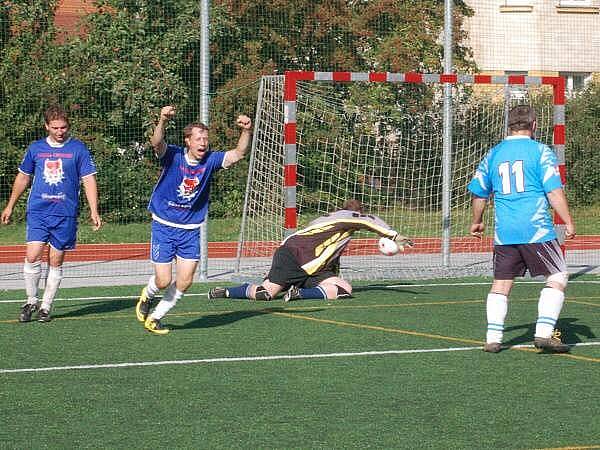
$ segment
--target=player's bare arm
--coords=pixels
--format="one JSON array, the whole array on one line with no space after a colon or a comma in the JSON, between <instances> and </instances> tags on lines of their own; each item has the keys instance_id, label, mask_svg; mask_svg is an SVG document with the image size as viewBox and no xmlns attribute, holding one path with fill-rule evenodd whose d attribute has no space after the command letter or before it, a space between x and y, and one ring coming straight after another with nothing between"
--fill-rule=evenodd
<instances>
[{"instance_id":1,"label":"player's bare arm","mask_svg":"<svg viewBox=\"0 0 600 450\"><path fill-rule=\"evenodd\" d=\"M239 115L236 121L236 125L241 128L241 133L236 148L227 152L226 151L223 167L228 167L243 159L250 146L252 137L252 121L247 115Z\"/></svg>"},{"instance_id":2,"label":"player's bare arm","mask_svg":"<svg viewBox=\"0 0 600 450\"><path fill-rule=\"evenodd\" d=\"M160 114L159 120L155 128L152 136L150 140L151 144L154 149L155 155L160 158L163 156L166 151L165 133L166 123L174 117L176 112L176 108L171 105L167 105L162 108Z\"/></svg>"},{"instance_id":3,"label":"player's bare arm","mask_svg":"<svg viewBox=\"0 0 600 450\"><path fill-rule=\"evenodd\" d=\"M102 226L102 221L100 216L98 212L98 204L97 183L96 178L94 174L86 176L82 180L86 196L90 210L90 217L92 224L93 230L96 231Z\"/></svg>"},{"instance_id":4,"label":"player's bare arm","mask_svg":"<svg viewBox=\"0 0 600 450\"><path fill-rule=\"evenodd\" d=\"M547 194L548 201L554 210L560 217L564 221L566 228L565 236L567 239L571 239L575 237L576 233L575 225L570 214L567 200L563 188L557 188Z\"/></svg>"},{"instance_id":5,"label":"player's bare arm","mask_svg":"<svg viewBox=\"0 0 600 450\"><path fill-rule=\"evenodd\" d=\"M481 239L482 235L485 230L485 226L483 223L483 216L487 203L487 199L475 196L472 196L472 223L470 227L470 233L471 235Z\"/></svg>"},{"instance_id":6,"label":"player's bare arm","mask_svg":"<svg viewBox=\"0 0 600 450\"><path fill-rule=\"evenodd\" d=\"M0 219L3 224L8 224L12 215L13 209L17 201L29 185L31 178L29 175L19 172L15 178L12 189L11 194L6 206L1 214Z\"/></svg>"}]
</instances>

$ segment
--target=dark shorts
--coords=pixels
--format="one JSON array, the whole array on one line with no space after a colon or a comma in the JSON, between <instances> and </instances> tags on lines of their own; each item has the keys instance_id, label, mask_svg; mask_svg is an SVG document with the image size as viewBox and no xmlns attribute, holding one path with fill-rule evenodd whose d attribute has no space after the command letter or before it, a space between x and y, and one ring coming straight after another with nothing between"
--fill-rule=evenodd
<instances>
[{"instance_id":1,"label":"dark shorts","mask_svg":"<svg viewBox=\"0 0 600 450\"><path fill-rule=\"evenodd\" d=\"M493 264L494 268L494 278L500 280L506 280L524 276L527 270L532 277L542 275L547 276L555 273L567 271L565 260L557 239L546 242L526 244L498 245L494 246Z\"/></svg>"},{"instance_id":2,"label":"dark shorts","mask_svg":"<svg viewBox=\"0 0 600 450\"><path fill-rule=\"evenodd\" d=\"M312 275L307 274L298 263L292 252L287 247L279 247L274 253L270 270L266 278L270 281L279 285L285 290L292 286L309 288L314 287L324 280L339 275L332 269L327 268Z\"/></svg>"}]
</instances>

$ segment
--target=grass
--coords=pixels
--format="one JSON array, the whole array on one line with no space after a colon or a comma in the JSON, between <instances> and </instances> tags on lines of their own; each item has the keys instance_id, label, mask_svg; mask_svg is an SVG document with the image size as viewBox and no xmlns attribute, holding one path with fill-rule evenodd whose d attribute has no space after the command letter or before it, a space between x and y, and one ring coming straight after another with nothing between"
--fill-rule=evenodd
<instances>
[{"instance_id":1,"label":"grass","mask_svg":"<svg viewBox=\"0 0 600 450\"><path fill-rule=\"evenodd\" d=\"M167 336L154 336L144 331L133 315L138 286L62 290L54 308L52 323L16 323L19 304L5 301L23 298L20 291L0 291L0 334L3 340L0 367L0 412L4 419L0 432L3 448L146 448L160 443L170 448L392 448L463 449L486 448L521 449L571 447L600 448L600 393L597 388L600 363L600 345L575 346L569 355L540 355L527 348L506 350L495 355L480 351L485 330L485 295L490 286L485 279L483 284L427 285L418 284L358 286L354 299L339 302L307 301L286 304L282 302L207 301L204 295L210 285L197 283L164 321L174 330ZM598 344L600 331L598 278L586 283L572 282L559 324L566 342ZM511 300L505 341L507 345L531 344L539 284L516 284ZM32 369L51 367L58 370L6 373L2 369ZM89 369L65 367L92 365ZM161 365L138 365L153 362Z\"/></svg>"},{"instance_id":2,"label":"grass","mask_svg":"<svg viewBox=\"0 0 600 450\"><path fill-rule=\"evenodd\" d=\"M79 227L78 243L131 243L148 242L150 234L150 222L125 224L105 223L99 231L95 232L82 220ZM418 213L403 210L400 215L405 226L402 226L402 233L409 236L440 236L441 213ZM208 226L209 241L219 242L224 241L237 241L239 237L241 218L233 218L229 219L210 219ZM600 207L576 208L572 212L577 228L578 235L600 235L600 229ZM21 244L25 239L25 223L19 223L0 226L0 245ZM453 227L453 236L465 236L467 229L466 220L470 219L466 212L461 213L454 211L452 219ZM300 221L300 226L306 225L313 217L303 217ZM490 213L486 217L490 219Z\"/></svg>"}]
</instances>

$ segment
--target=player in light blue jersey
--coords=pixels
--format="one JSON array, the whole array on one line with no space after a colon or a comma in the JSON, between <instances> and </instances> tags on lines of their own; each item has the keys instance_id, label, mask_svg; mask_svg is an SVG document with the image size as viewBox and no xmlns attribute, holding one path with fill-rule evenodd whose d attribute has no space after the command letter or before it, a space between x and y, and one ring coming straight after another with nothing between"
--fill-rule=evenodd
<instances>
[{"instance_id":1,"label":"player in light blue jersey","mask_svg":"<svg viewBox=\"0 0 600 450\"><path fill-rule=\"evenodd\" d=\"M8 225L16 202L28 187L33 176L33 180L27 206L26 255L24 266L24 276L27 300L21 309L19 322L29 322L37 310L39 322L49 322L51 306L62 278L62 266L66 251L75 249L79 203L80 183L83 183L90 210L90 215L94 230L98 230L102 224L98 209L98 201L96 177L96 169L87 146L82 142L69 136L69 123L67 113L60 106L50 106L45 113L45 126L49 136L32 143L28 148L15 179L10 197L1 215L1 222ZM41 262L43 251L49 243L49 269L41 305L38 305L38 287L41 274Z\"/></svg>"},{"instance_id":2,"label":"player in light blue jersey","mask_svg":"<svg viewBox=\"0 0 600 450\"><path fill-rule=\"evenodd\" d=\"M146 329L156 334L165 334L170 331L162 325L160 321L182 296L192 283L194 274L200 257L200 226L206 217L209 204L210 184L214 173L222 168L226 168L240 161L244 156L251 142L252 130L252 123L249 117L240 114L237 119L237 126L242 129L236 148L229 151L214 151L209 147L208 128L203 123L192 123L183 128L185 148L173 145L167 145L164 139L166 123L177 113L174 106L166 106L161 109L159 121L150 140L162 167L162 173L152 193L148 208L152 214L151 259L154 265L154 274L143 289L136 306L136 316ZM154 298L159 291L167 288L161 300L150 314ZM176 259L176 280L172 282L172 263Z\"/></svg>"},{"instance_id":3,"label":"player in light blue jersey","mask_svg":"<svg viewBox=\"0 0 600 450\"><path fill-rule=\"evenodd\" d=\"M494 261L494 279L486 304L488 326L484 351L495 353L500 352L508 306L508 299L515 277L523 276L528 270L531 276L546 276L546 285L540 295L534 341L534 346L542 351L562 353L569 351L569 346L561 342L554 330L564 302L564 293L568 279L566 263L556 235L549 209L550 205L565 223L567 240L575 237L575 226L572 220L560 177L556 155L549 147L533 139L536 126L535 112L530 106L520 105L510 110L508 117L509 136L490 150L480 163L468 188L472 195L472 223L470 230L472 235L480 238L484 230L483 215L488 199L493 197L495 210Z\"/></svg>"}]
</instances>

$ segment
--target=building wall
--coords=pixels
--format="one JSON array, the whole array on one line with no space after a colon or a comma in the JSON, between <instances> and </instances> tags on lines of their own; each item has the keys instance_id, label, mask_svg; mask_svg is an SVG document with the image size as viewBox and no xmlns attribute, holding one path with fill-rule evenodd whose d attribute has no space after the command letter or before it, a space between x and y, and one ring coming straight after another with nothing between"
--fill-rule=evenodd
<instances>
[{"instance_id":1,"label":"building wall","mask_svg":"<svg viewBox=\"0 0 600 450\"><path fill-rule=\"evenodd\" d=\"M465 28L469 34L469 44L473 50L475 60L481 72L527 71L531 74L536 73L555 74L559 72L600 72L600 0L593 0L581 3L588 7L561 7L560 0L467 0L466 3L475 11L475 15L466 21Z\"/></svg>"},{"instance_id":2,"label":"building wall","mask_svg":"<svg viewBox=\"0 0 600 450\"><path fill-rule=\"evenodd\" d=\"M55 16L55 25L63 31L67 33L74 32L76 29L76 24L80 17L95 10L91 0L64 0L59 3Z\"/></svg>"}]
</instances>

